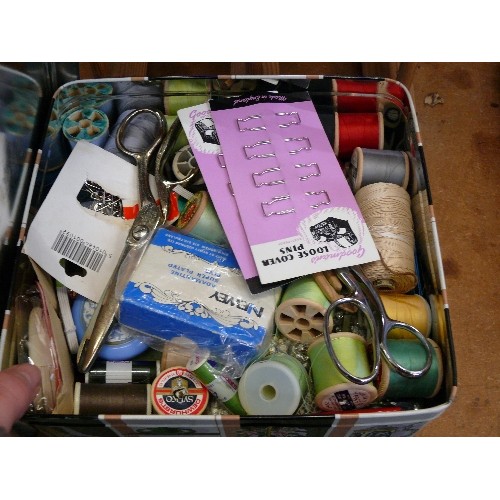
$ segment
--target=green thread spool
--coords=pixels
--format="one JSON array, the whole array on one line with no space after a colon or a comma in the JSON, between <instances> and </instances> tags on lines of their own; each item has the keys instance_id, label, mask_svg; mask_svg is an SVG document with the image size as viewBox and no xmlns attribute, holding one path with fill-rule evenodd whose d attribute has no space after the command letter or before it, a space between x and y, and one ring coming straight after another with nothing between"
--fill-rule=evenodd
<instances>
[{"instance_id":1,"label":"green thread spool","mask_svg":"<svg viewBox=\"0 0 500 500\"><path fill-rule=\"evenodd\" d=\"M352 383L340 373L330 356L324 338L319 338L308 347L308 354L310 359L315 392L315 403L323 411L334 411L351 410L366 407L378 397L378 391L372 383L361 385ZM341 364L351 373L359 377L366 377L370 374L365 339L359 335L347 332L340 332L335 334L330 334L332 346Z\"/></svg>"},{"instance_id":2,"label":"green thread spool","mask_svg":"<svg viewBox=\"0 0 500 500\"><path fill-rule=\"evenodd\" d=\"M238 386L236 382L224 376L212 367L208 362L208 354L194 354L187 363L186 368L196 376L210 392L216 398L224 404L228 410L237 415L246 415L246 411L242 407L238 394Z\"/></svg>"},{"instance_id":3,"label":"green thread spool","mask_svg":"<svg viewBox=\"0 0 500 500\"><path fill-rule=\"evenodd\" d=\"M307 373L303 365L291 355L280 353L252 364L245 370L239 382L238 392L241 403L248 414L253 415L293 415L305 397L308 386L308 380Z\"/></svg>"},{"instance_id":4,"label":"green thread spool","mask_svg":"<svg viewBox=\"0 0 500 500\"><path fill-rule=\"evenodd\" d=\"M430 370L423 376L418 378L409 378L402 376L391 370L383 358L382 360L379 383L378 384L379 399L387 399L394 400L410 398L431 398L435 396L441 387L443 376L443 367L441 350L437 344L433 340L427 339L433 348L432 351L432 362ZM398 339L387 339L387 348L394 359L401 365L410 370L415 370L420 369L424 366L426 358L426 353L424 348L418 340Z\"/></svg>"},{"instance_id":5,"label":"green thread spool","mask_svg":"<svg viewBox=\"0 0 500 500\"><path fill-rule=\"evenodd\" d=\"M418 329L426 338L430 335L432 320L430 304L421 296L417 294L408 295L402 294L398 294L380 293L379 295L386 311L388 315L391 319L403 322L411 325ZM395 328L389 332L388 338L396 338L415 339L415 336L403 329L399 328Z\"/></svg>"},{"instance_id":6,"label":"green thread spool","mask_svg":"<svg viewBox=\"0 0 500 500\"><path fill-rule=\"evenodd\" d=\"M189 144L187 137L184 130L182 129L179 133L174 146L173 147L173 151L178 151ZM165 117L167 125L167 130L169 130L172 125L177 118L177 116L175 115L165 115Z\"/></svg>"},{"instance_id":7,"label":"green thread spool","mask_svg":"<svg viewBox=\"0 0 500 500\"><path fill-rule=\"evenodd\" d=\"M165 80L164 85L164 104L165 114L170 115L176 115L178 110L185 108L201 104L207 101L209 97L211 89L211 81L207 79L173 79Z\"/></svg>"},{"instance_id":8,"label":"green thread spool","mask_svg":"<svg viewBox=\"0 0 500 500\"><path fill-rule=\"evenodd\" d=\"M206 191L197 191L187 202L176 224L176 228L183 234L190 235L202 240L210 242L220 246L229 247L229 243L226 236L213 205Z\"/></svg>"},{"instance_id":9,"label":"green thread spool","mask_svg":"<svg viewBox=\"0 0 500 500\"><path fill-rule=\"evenodd\" d=\"M309 344L319 337L323 335L323 330L324 316L330 303L321 290L312 276L305 276L288 284L282 296L280 303L275 312L275 320L278 330L286 337L294 341Z\"/></svg>"}]
</instances>

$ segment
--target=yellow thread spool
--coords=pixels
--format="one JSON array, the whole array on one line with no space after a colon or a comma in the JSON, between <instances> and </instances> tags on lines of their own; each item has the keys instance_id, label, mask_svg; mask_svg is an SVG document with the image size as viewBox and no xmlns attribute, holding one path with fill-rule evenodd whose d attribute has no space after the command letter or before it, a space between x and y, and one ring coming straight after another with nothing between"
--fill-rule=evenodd
<instances>
[{"instance_id":1,"label":"yellow thread spool","mask_svg":"<svg viewBox=\"0 0 500 500\"><path fill-rule=\"evenodd\" d=\"M309 346L308 353L311 363L312 375L316 394L314 403L323 411L337 411L357 409L365 407L377 398L378 393L373 383L361 385L351 382L341 374L330 357L324 338L319 338ZM359 377L367 377L370 373L365 339L359 335L348 332L340 332L335 334L330 334L332 346L341 364L351 373Z\"/></svg>"},{"instance_id":2,"label":"yellow thread spool","mask_svg":"<svg viewBox=\"0 0 500 500\"><path fill-rule=\"evenodd\" d=\"M386 311L388 315L391 319L407 323L415 327L426 337L430 336L431 326L431 309L425 298L417 294L408 295L402 294L396 294L380 293L379 295ZM388 338L412 339L416 337L406 330L397 328L390 331Z\"/></svg>"}]
</instances>

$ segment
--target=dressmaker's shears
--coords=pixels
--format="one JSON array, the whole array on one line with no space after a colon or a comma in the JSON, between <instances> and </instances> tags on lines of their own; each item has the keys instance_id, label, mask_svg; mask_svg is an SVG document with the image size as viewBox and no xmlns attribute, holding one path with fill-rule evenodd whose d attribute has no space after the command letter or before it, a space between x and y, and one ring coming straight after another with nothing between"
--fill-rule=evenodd
<instances>
[{"instance_id":1,"label":"dressmaker's shears","mask_svg":"<svg viewBox=\"0 0 500 500\"><path fill-rule=\"evenodd\" d=\"M128 282L131 275L140 262L156 230L166 223L169 209L171 192L176 185L185 185L198 173L197 168L182 180L168 181L165 171L167 166L166 162L170 157L179 134L182 129L179 119L175 120L168 131L165 119L162 113L146 108L132 111L121 123L116 138L117 147L124 153L134 158L137 163L139 188L139 211L129 231L124 248L113 273L98 303L86 330L77 354L77 365L80 372L85 373L91 368L104 341L118 309L121 295ZM159 123L159 132L152 144L142 151L130 151L124 144L124 137L129 124L138 114L151 113ZM148 169L157 148L154 171L155 182L159 198L159 206L150 190Z\"/></svg>"},{"instance_id":2,"label":"dressmaker's shears","mask_svg":"<svg viewBox=\"0 0 500 500\"><path fill-rule=\"evenodd\" d=\"M348 288L350 295L336 299L329 306L325 314L323 332L327 349L332 360L340 372L350 381L357 384L367 384L374 380L379 372L381 364L381 358L383 357L391 369L403 376L409 378L417 378L426 374L431 367L432 359L432 347L425 337L418 329L407 323L391 319L387 314L381 299L372 283L364 274L359 266L336 269L336 274L340 281ZM359 377L351 373L342 365L333 348L329 335L329 317L337 308L342 306L350 311L353 306L361 311L367 319L371 337L372 352L373 360L371 373L366 377ZM397 362L392 356L387 346L388 333L395 328L403 329L411 333L422 345L426 352L426 363L420 370L409 370Z\"/></svg>"}]
</instances>

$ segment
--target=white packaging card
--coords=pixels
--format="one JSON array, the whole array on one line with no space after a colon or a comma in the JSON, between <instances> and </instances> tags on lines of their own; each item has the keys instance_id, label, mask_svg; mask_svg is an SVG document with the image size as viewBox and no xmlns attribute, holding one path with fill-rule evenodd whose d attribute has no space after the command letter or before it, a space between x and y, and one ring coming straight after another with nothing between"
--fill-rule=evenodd
<instances>
[{"instance_id":1,"label":"white packaging card","mask_svg":"<svg viewBox=\"0 0 500 500\"><path fill-rule=\"evenodd\" d=\"M48 273L68 288L95 302L99 300L123 250L128 232L133 221L97 212L84 206L77 198L87 180L100 186L106 192L128 202L139 199L137 173L137 167L95 145L80 140L70 155L30 226L23 251L42 267Z\"/></svg>"}]
</instances>

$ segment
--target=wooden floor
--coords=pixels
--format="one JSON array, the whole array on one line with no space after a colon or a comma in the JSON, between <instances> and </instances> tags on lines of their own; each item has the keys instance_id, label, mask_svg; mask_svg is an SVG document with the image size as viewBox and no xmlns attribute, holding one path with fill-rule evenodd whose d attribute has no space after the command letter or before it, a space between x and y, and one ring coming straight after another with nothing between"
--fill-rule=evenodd
<instances>
[{"instance_id":1,"label":"wooden floor","mask_svg":"<svg viewBox=\"0 0 500 500\"><path fill-rule=\"evenodd\" d=\"M458 391L456 399L446 412L419 432L417 436L464 437L495 437L500 435L500 372L498 360L500 356L499 311L499 232L496 226L499 206L500 174L498 162L500 137L500 63L419 63L411 66L412 90L426 155L443 260L458 368ZM393 76L394 63L278 63L229 63L136 63L111 66L107 63L86 63L81 65L81 77L189 75L234 73L269 74L279 72L283 74L308 74ZM425 97L438 93L443 102L434 106L425 105ZM377 74L378 68L385 68L385 74Z\"/></svg>"},{"instance_id":2,"label":"wooden floor","mask_svg":"<svg viewBox=\"0 0 500 500\"><path fill-rule=\"evenodd\" d=\"M470 436L485 437L500 436L500 370L498 360L500 355L499 314L499 233L497 224L500 183L499 147L500 143L500 64L488 63L450 64L426 63L417 65L414 78L414 98L425 150L439 234L451 315L458 370L458 390L456 400L444 414L420 431L419 436ZM438 92L444 102L433 107L424 105L426 95Z\"/></svg>"}]
</instances>

